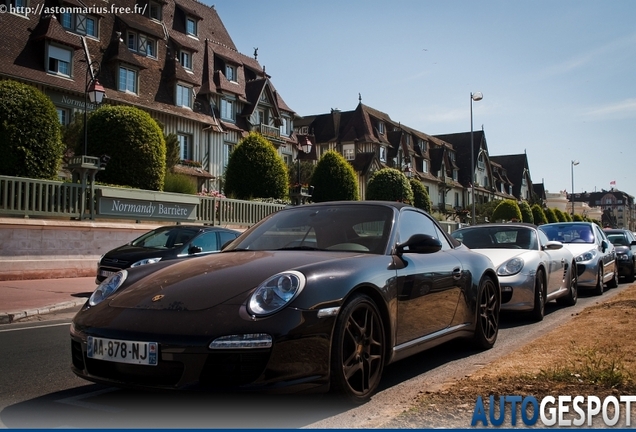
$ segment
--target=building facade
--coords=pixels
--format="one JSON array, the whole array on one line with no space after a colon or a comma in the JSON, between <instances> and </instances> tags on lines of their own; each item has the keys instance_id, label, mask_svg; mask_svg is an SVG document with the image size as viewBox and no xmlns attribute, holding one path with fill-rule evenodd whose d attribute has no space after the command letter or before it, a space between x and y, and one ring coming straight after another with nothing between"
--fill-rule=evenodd
<instances>
[{"instance_id":1,"label":"building facade","mask_svg":"<svg viewBox=\"0 0 636 432\"><path fill-rule=\"evenodd\" d=\"M34 85L50 97L57 109L60 122L66 126L85 110L92 111L97 107L85 102L88 83L96 79L106 88L104 103L132 105L148 112L164 127L164 134L176 133L180 144L181 160L197 162L208 174L206 187L219 189L229 155L235 145L250 131L258 131L274 144L282 158L291 164L295 151L294 122L297 116L286 104L257 59L257 49L251 58L238 51L215 9L193 0L101 0L98 6L87 7L79 0L0 0L6 4L8 13L0 14L0 33L4 42L0 47L0 79L11 79Z\"/></svg>"}]
</instances>

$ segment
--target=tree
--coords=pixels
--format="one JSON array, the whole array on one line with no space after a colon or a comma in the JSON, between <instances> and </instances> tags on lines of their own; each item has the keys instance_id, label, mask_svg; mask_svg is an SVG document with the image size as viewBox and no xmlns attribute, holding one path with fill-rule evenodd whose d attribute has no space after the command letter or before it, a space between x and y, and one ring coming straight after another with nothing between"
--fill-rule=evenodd
<instances>
[{"instance_id":1,"label":"tree","mask_svg":"<svg viewBox=\"0 0 636 432\"><path fill-rule=\"evenodd\" d=\"M526 223L530 223L533 224L534 222L534 217L530 206L527 201L523 201L519 204L519 208L521 212L522 216L522 221Z\"/></svg>"},{"instance_id":2,"label":"tree","mask_svg":"<svg viewBox=\"0 0 636 432\"><path fill-rule=\"evenodd\" d=\"M312 201L316 202L335 201L339 200L354 201L359 200L359 195L357 177L353 167L344 158L341 154L335 151L326 151L322 156L316 165L311 179L311 183L314 187Z\"/></svg>"},{"instance_id":3,"label":"tree","mask_svg":"<svg viewBox=\"0 0 636 432\"><path fill-rule=\"evenodd\" d=\"M224 192L226 196L238 199L267 198L282 199L288 195L288 173L284 162L277 152L272 143L256 132L250 132L235 148L229 158L225 178Z\"/></svg>"},{"instance_id":4,"label":"tree","mask_svg":"<svg viewBox=\"0 0 636 432\"><path fill-rule=\"evenodd\" d=\"M494 220L492 216L495 209L499 203L498 199L484 203L476 204L475 208L476 218L478 220L486 221L486 219L490 220ZM470 223L473 224L477 224L477 220Z\"/></svg>"},{"instance_id":5,"label":"tree","mask_svg":"<svg viewBox=\"0 0 636 432\"><path fill-rule=\"evenodd\" d=\"M383 168L372 175L367 186L366 200L378 200L404 202L412 203L414 198L413 192L406 176L399 170L392 168Z\"/></svg>"},{"instance_id":6,"label":"tree","mask_svg":"<svg viewBox=\"0 0 636 432\"><path fill-rule=\"evenodd\" d=\"M413 206L424 210L429 213L431 212L431 205L430 198L427 191L423 185L422 182L414 178L409 179L409 183L413 192Z\"/></svg>"},{"instance_id":7,"label":"tree","mask_svg":"<svg viewBox=\"0 0 636 432\"><path fill-rule=\"evenodd\" d=\"M88 131L88 154L97 156L106 154L111 157L105 171L98 173L98 180L107 183L129 186L135 188L154 190L163 190L165 174L166 154L166 148L163 133L159 126L149 114L135 107L119 105L115 106L104 105L92 113L87 123Z\"/></svg>"},{"instance_id":8,"label":"tree","mask_svg":"<svg viewBox=\"0 0 636 432\"><path fill-rule=\"evenodd\" d=\"M0 174L4 175L48 179L53 179L57 177L64 151L64 145L61 140L61 129L56 109L51 100L39 90L32 86L9 80L0 81Z\"/></svg>"},{"instance_id":9,"label":"tree","mask_svg":"<svg viewBox=\"0 0 636 432\"><path fill-rule=\"evenodd\" d=\"M172 171L175 165L179 164L180 160L180 147L177 135L173 133L164 136L166 147L166 172Z\"/></svg>"},{"instance_id":10,"label":"tree","mask_svg":"<svg viewBox=\"0 0 636 432\"><path fill-rule=\"evenodd\" d=\"M307 160L300 160L300 181L298 173L299 165L298 161L287 166L288 170L288 183L291 185L298 183L301 185L309 185L315 169L315 165L313 161Z\"/></svg>"},{"instance_id":11,"label":"tree","mask_svg":"<svg viewBox=\"0 0 636 432\"><path fill-rule=\"evenodd\" d=\"M572 216L573 221L581 222L585 220L584 219L582 215L578 214L574 214L573 218Z\"/></svg>"},{"instance_id":12,"label":"tree","mask_svg":"<svg viewBox=\"0 0 636 432\"><path fill-rule=\"evenodd\" d=\"M531 208L533 216L534 222L534 224L539 225L543 224L548 223L545 212L544 212L542 207L538 204L534 204Z\"/></svg>"},{"instance_id":13,"label":"tree","mask_svg":"<svg viewBox=\"0 0 636 432\"><path fill-rule=\"evenodd\" d=\"M496 221L503 220L509 221L513 220L522 221L522 216L521 211L516 201L509 199L505 199L500 202L495 209L491 217Z\"/></svg>"},{"instance_id":14,"label":"tree","mask_svg":"<svg viewBox=\"0 0 636 432\"><path fill-rule=\"evenodd\" d=\"M567 218L565 213L559 209L558 208L554 208L553 211L557 220L557 222L567 222Z\"/></svg>"},{"instance_id":15,"label":"tree","mask_svg":"<svg viewBox=\"0 0 636 432\"><path fill-rule=\"evenodd\" d=\"M551 208L546 208L545 213L546 218L548 223L554 223L559 222L555 213L553 209Z\"/></svg>"}]
</instances>

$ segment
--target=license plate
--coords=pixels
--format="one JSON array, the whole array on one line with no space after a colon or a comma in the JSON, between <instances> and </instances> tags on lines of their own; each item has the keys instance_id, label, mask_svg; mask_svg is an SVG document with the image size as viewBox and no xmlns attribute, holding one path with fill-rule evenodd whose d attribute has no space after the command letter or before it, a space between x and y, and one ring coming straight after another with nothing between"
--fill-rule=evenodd
<instances>
[{"instance_id":1,"label":"license plate","mask_svg":"<svg viewBox=\"0 0 636 432\"><path fill-rule=\"evenodd\" d=\"M100 276L107 277L108 277L115 273L115 272L112 271L100 270Z\"/></svg>"},{"instance_id":2,"label":"license plate","mask_svg":"<svg viewBox=\"0 0 636 432\"><path fill-rule=\"evenodd\" d=\"M121 363L148 365L157 365L158 349L158 343L154 342L145 342L107 339L89 336L87 339L87 357L89 358Z\"/></svg>"}]
</instances>

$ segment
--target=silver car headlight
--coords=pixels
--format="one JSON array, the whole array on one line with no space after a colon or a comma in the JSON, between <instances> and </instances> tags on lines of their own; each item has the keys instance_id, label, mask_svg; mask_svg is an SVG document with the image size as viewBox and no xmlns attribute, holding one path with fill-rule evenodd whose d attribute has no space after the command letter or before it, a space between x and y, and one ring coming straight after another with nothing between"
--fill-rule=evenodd
<instances>
[{"instance_id":1,"label":"silver car headlight","mask_svg":"<svg viewBox=\"0 0 636 432\"><path fill-rule=\"evenodd\" d=\"M122 270L116 273L115 273L100 283L89 299L90 306L95 306L114 293L118 289L119 289L126 279L127 277L127 270Z\"/></svg>"},{"instance_id":2,"label":"silver car headlight","mask_svg":"<svg viewBox=\"0 0 636 432\"><path fill-rule=\"evenodd\" d=\"M522 269L524 265L524 260L521 258L515 257L502 264L497 270L498 276L510 276L519 273Z\"/></svg>"},{"instance_id":3,"label":"silver car headlight","mask_svg":"<svg viewBox=\"0 0 636 432\"><path fill-rule=\"evenodd\" d=\"M597 251L593 249L592 249L576 257L575 260L577 262L584 262L592 260L596 257L597 253Z\"/></svg>"},{"instance_id":4,"label":"silver car headlight","mask_svg":"<svg viewBox=\"0 0 636 432\"><path fill-rule=\"evenodd\" d=\"M250 298L247 306L250 314L257 316L265 316L270 315L280 310L295 298L302 290L306 283L306 279L304 275L297 271L285 271L269 278L258 286Z\"/></svg>"},{"instance_id":5,"label":"silver car headlight","mask_svg":"<svg viewBox=\"0 0 636 432\"><path fill-rule=\"evenodd\" d=\"M159 262L163 258L159 257L155 257L157 258L151 258L143 259L134 263L130 266L131 268L148 264L153 264Z\"/></svg>"}]
</instances>

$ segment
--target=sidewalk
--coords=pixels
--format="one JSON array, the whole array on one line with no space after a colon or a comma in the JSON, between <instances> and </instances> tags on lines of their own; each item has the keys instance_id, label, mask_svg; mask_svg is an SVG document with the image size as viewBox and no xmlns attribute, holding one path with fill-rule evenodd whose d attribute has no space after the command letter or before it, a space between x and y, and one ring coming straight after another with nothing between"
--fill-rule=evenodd
<instances>
[{"instance_id":1,"label":"sidewalk","mask_svg":"<svg viewBox=\"0 0 636 432\"><path fill-rule=\"evenodd\" d=\"M96 288L95 277L90 277L8 281L0 281L0 324L5 324L21 320L31 316L49 313L55 311L82 306Z\"/></svg>"}]
</instances>

